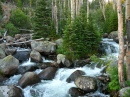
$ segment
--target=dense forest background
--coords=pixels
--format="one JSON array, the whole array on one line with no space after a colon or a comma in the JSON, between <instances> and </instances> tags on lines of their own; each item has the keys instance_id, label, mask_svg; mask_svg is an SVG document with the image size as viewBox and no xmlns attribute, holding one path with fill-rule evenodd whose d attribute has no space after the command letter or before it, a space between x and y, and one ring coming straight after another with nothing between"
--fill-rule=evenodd
<instances>
[{"instance_id":1,"label":"dense forest background","mask_svg":"<svg viewBox=\"0 0 130 97\"><path fill-rule=\"evenodd\" d=\"M90 2L87 0L34 0L6 0L1 0L0 17L0 33L4 33L5 30L7 30L9 35L14 35L18 33L33 33L33 38L42 38L42 37L46 38L48 37L54 40L58 38L63 38L64 42L63 41L63 46L59 48L58 52L63 53L73 60L74 59L87 57L97 52L99 43L104 33L108 33L108 34L113 31L117 31L118 26L118 22L116 6L116 2L112 1L106 2L103 0L92 0L94 1ZM123 0L122 3L124 2Z\"/></svg>"}]
</instances>

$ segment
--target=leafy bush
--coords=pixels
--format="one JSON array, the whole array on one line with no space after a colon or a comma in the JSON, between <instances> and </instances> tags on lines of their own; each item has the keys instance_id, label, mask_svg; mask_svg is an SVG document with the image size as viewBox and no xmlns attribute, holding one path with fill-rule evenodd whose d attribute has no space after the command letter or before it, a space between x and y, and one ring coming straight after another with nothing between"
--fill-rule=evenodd
<instances>
[{"instance_id":1,"label":"leafy bush","mask_svg":"<svg viewBox=\"0 0 130 97\"><path fill-rule=\"evenodd\" d=\"M108 87L110 91L118 91L120 88L118 76L118 70L117 66L109 66L109 69L108 67L107 71L110 75L111 82L108 84Z\"/></svg>"},{"instance_id":2,"label":"leafy bush","mask_svg":"<svg viewBox=\"0 0 130 97\"><path fill-rule=\"evenodd\" d=\"M8 24L7 23L5 27L7 30L9 35L13 36L14 35L20 32L19 31L14 25L15 24L9 23Z\"/></svg>"},{"instance_id":3,"label":"leafy bush","mask_svg":"<svg viewBox=\"0 0 130 97\"><path fill-rule=\"evenodd\" d=\"M11 14L10 22L13 24L14 24L15 27L25 29L32 27L31 26L29 17L26 15L25 15L23 11L19 9L15 9L17 10L13 10Z\"/></svg>"}]
</instances>

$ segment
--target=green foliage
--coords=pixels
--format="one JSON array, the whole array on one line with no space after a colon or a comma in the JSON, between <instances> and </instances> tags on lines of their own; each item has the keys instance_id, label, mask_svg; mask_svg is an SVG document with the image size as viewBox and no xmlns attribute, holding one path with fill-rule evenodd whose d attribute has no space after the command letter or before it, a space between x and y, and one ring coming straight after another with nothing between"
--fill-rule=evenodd
<instances>
[{"instance_id":1,"label":"green foliage","mask_svg":"<svg viewBox=\"0 0 130 97\"><path fill-rule=\"evenodd\" d=\"M13 25L15 24L9 23L8 24L7 23L5 27L8 32L8 34L13 36L14 35L19 33L19 30Z\"/></svg>"},{"instance_id":2,"label":"green foliage","mask_svg":"<svg viewBox=\"0 0 130 97\"><path fill-rule=\"evenodd\" d=\"M95 55L92 55L90 58L92 62L102 65L106 65L106 62Z\"/></svg>"},{"instance_id":3,"label":"green foliage","mask_svg":"<svg viewBox=\"0 0 130 97\"><path fill-rule=\"evenodd\" d=\"M107 4L106 9L106 21L105 21L103 30L105 33L109 33L113 31L117 31L118 29L118 20L117 13L116 9L115 12L112 8L112 4Z\"/></svg>"},{"instance_id":4,"label":"green foliage","mask_svg":"<svg viewBox=\"0 0 130 97\"><path fill-rule=\"evenodd\" d=\"M49 37L51 31L53 27L50 26L52 26L51 19L51 8L49 6L47 1L49 0L39 0L37 7L35 11L34 23L33 27L34 31L33 38Z\"/></svg>"},{"instance_id":5,"label":"green foliage","mask_svg":"<svg viewBox=\"0 0 130 97\"><path fill-rule=\"evenodd\" d=\"M31 27L30 20L28 16L26 15L25 14L22 10L18 9L14 10L13 10L11 14L10 22L13 24L14 24L15 27L22 29L27 29Z\"/></svg>"},{"instance_id":6,"label":"green foliage","mask_svg":"<svg viewBox=\"0 0 130 97\"><path fill-rule=\"evenodd\" d=\"M23 4L22 6L22 1L20 0L14 0L15 3L16 1L16 6L20 8L22 8Z\"/></svg>"},{"instance_id":7,"label":"green foliage","mask_svg":"<svg viewBox=\"0 0 130 97\"><path fill-rule=\"evenodd\" d=\"M2 10L1 3L0 5L0 22L1 22L3 11Z\"/></svg>"},{"instance_id":8,"label":"green foliage","mask_svg":"<svg viewBox=\"0 0 130 97\"><path fill-rule=\"evenodd\" d=\"M110 75L111 82L108 84L108 87L110 91L118 91L120 88L118 76L118 70L117 66L109 66L109 69L108 67L107 71Z\"/></svg>"},{"instance_id":9,"label":"green foliage","mask_svg":"<svg viewBox=\"0 0 130 97\"><path fill-rule=\"evenodd\" d=\"M86 57L93 54L97 52L97 48L99 44L100 38L94 29L93 24L92 22L87 22L86 14L85 14L84 10L82 10L80 15L75 18L76 19L72 21L71 22L69 18L68 22L68 26L67 24L66 27L64 31L63 38L63 47L62 47L64 51L64 54L68 56L71 59L77 59ZM91 19L88 20L91 21Z\"/></svg>"}]
</instances>

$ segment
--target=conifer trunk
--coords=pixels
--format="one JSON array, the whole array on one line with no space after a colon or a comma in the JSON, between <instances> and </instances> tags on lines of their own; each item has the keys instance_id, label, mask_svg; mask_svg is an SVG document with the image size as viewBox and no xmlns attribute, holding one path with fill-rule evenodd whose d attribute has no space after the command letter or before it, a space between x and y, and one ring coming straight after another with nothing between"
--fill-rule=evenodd
<instances>
[{"instance_id":1,"label":"conifer trunk","mask_svg":"<svg viewBox=\"0 0 130 97\"><path fill-rule=\"evenodd\" d=\"M121 0L118 0L117 5L118 20L118 30L119 44L119 50L118 63L118 75L120 87L124 87L124 75L123 70L124 56L124 44L123 31L123 18L122 11Z\"/></svg>"}]
</instances>

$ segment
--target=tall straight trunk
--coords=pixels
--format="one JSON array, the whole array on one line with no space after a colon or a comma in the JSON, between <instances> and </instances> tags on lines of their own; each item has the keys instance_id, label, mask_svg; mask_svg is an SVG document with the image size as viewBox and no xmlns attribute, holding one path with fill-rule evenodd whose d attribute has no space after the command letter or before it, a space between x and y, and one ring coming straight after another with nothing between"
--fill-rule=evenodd
<instances>
[{"instance_id":1,"label":"tall straight trunk","mask_svg":"<svg viewBox=\"0 0 130 97\"><path fill-rule=\"evenodd\" d=\"M55 17L56 25L55 23L56 27L56 34L58 34L58 15L57 17L58 13L57 9L58 11L57 7L56 0L55 1L55 6L54 4L55 13Z\"/></svg>"},{"instance_id":2,"label":"tall straight trunk","mask_svg":"<svg viewBox=\"0 0 130 97\"><path fill-rule=\"evenodd\" d=\"M72 21L75 17L76 11L76 1L75 0L71 0L71 19Z\"/></svg>"},{"instance_id":3,"label":"tall straight trunk","mask_svg":"<svg viewBox=\"0 0 130 97\"><path fill-rule=\"evenodd\" d=\"M115 12L116 8L116 0L113 0L113 9Z\"/></svg>"},{"instance_id":4,"label":"tall straight trunk","mask_svg":"<svg viewBox=\"0 0 130 97\"><path fill-rule=\"evenodd\" d=\"M122 9L121 0L118 0L117 5L118 20L118 30L119 44L119 50L118 63L118 71L119 83L121 87L124 87L124 75L123 70L124 56L124 43L123 30L123 20Z\"/></svg>"},{"instance_id":5,"label":"tall straight trunk","mask_svg":"<svg viewBox=\"0 0 130 97\"><path fill-rule=\"evenodd\" d=\"M105 21L106 21L105 8L105 1L103 0L99 0L100 8L102 11L103 16Z\"/></svg>"},{"instance_id":6,"label":"tall straight trunk","mask_svg":"<svg viewBox=\"0 0 130 97\"><path fill-rule=\"evenodd\" d=\"M127 80L130 80L130 0L126 0L126 26L127 40L127 45L126 58L126 63L127 69L126 67L127 73Z\"/></svg>"},{"instance_id":7,"label":"tall straight trunk","mask_svg":"<svg viewBox=\"0 0 130 97\"><path fill-rule=\"evenodd\" d=\"M79 4L79 0L76 0L76 16L78 14L78 10Z\"/></svg>"},{"instance_id":8,"label":"tall straight trunk","mask_svg":"<svg viewBox=\"0 0 130 97\"><path fill-rule=\"evenodd\" d=\"M88 20L89 16L89 0L87 0L87 23L89 19Z\"/></svg>"}]
</instances>

